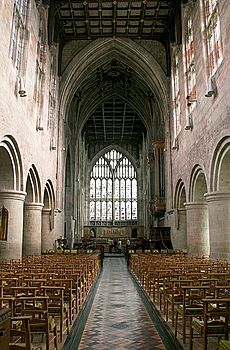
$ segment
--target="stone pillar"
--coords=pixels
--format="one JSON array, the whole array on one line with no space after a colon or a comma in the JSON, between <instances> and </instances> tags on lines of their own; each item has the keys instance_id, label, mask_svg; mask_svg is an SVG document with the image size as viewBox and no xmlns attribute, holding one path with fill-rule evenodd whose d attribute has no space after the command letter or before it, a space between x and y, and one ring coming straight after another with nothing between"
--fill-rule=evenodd
<instances>
[{"instance_id":1,"label":"stone pillar","mask_svg":"<svg viewBox=\"0 0 230 350\"><path fill-rule=\"evenodd\" d=\"M29 203L24 205L24 218L23 241L23 256L36 255L41 255L41 212L43 205L44 204L36 203Z\"/></svg>"},{"instance_id":2,"label":"stone pillar","mask_svg":"<svg viewBox=\"0 0 230 350\"><path fill-rule=\"evenodd\" d=\"M8 220L7 237L7 241L0 241L0 257L7 259L20 259L22 256L22 245L23 223L23 208L26 192L17 191L9 190L2 190L0 193L0 207L4 206L8 211Z\"/></svg>"},{"instance_id":3,"label":"stone pillar","mask_svg":"<svg viewBox=\"0 0 230 350\"><path fill-rule=\"evenodd\" d=\"M51 229L51 210L49 209L43 209L42 212L42 219L41 238L41 248L42 252L44 249L53 249L54 247L56 238L57 238L54 232L55 231Z\"/></svg>"},{"instance_id":4,"label":"stone pillar","mask_svg":"<svg viewBox=\"0 0 230 350\"><path fill-rule=\"evenodd\" d=\"M208 203L209 219L210 246L210 252L211 258L218 259L216 258L223 259L230 259L230 192L214 192L212 193L207 193L205 196Z\"/></svg>"},{"instance_id":5,"label":"stone pillar","mask_svg":"<svg viewBox=\"0 0 230 350\"><path fill-rule=\"evenodd\" d=\"M186 210L187 224L187 240L188 254L191 255L201 256L210 254L209 231L208 211L208 207L207 203L194 202L192 203L185 203Z\"/></svg>"},{"instance_id":6,"label":"stone pillar","mask_svg":"<svg viewBox=\"0 0 230 350\"><path fill-rule=\"evenodd\" d=\"M165 185L164 166L164 143L163 141L159 141L154 143L155 164L155 196L162 198L163 197L164 199L165 195Z\"/></svg>"},{"instance_id":7,"label":"stone pillar","mask_svg":"<svg viewBox=\"0 0 230 350\"><path fill-rule=\"evenodd\" d=\"M171 238L172 244L174 249L187 249L187 242L186 223L186 211L184 208L180 208L174 211L175 228L171 233Z\"/></svg>"}]
</instances>

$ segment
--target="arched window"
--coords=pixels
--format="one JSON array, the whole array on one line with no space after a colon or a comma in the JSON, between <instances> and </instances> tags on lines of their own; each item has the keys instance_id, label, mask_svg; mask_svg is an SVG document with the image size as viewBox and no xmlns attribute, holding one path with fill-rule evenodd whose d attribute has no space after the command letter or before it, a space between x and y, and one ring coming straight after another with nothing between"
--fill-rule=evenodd
<instances>
[{"instance_id":1,"label":"arched window","mask_svg":"<svg viewBox=\"0 0 230 350\"><path fill-rule=\"evenodd\" d=\"M222 46L221 39L220 24L218 8L218 1L216 0L205 0L205 18L207 34L208 53L210 65L210 71L211 75L213 75L219 66L223 59Z\"/></svg>"},{"instance_id":2,"label":"arched window","mask_svg":"<svg viewBox=\"0 0 230 350\"><path fill-rule=\"evenodd\" d=\"M15 0L14 5L12 25L11 30L11 34L9 54L13 64L20 73L22 69L22 64L25 45L26 27L27 22L28 6L28 0Z\"/></svg>"},{"instance_id":3,"label":"arched window","mask_svg":"<svg viewBox=\"0 0 230 350\"><path fill-rule=\"evenodd\" d=\"M172 68L172 89L173 109L173 115L174 133L174 137L175 139L181 130L181 119L180 100L180 94L179 75L179 62L178 53L175 53Z\"/></svg>"},{"instance_id":4,"label":"arched window","mask_svg":"<svg viewBox=\"0 0 230 350\"><path fill-rule=\"evenodd\" d=\"M46 73L47 51L47 44L46 21L46 9L42 6L40 6L39 9L40 20L39 25L39 32L37 45L36 66L36 78L34 90L34 98L36 102L37 106L37 127L36 125L37 130L44 130L44 114L45 98L47 86L46 77Z\"/></svg>"},{"instance_id":5,"label":"arched window","mask_svg":"<svg viewBox=\"0 0 230 350\"><path fill-rule=\"evenodd\" d=\"M193 33L191 17L189 16L187 20L186 30L185 41L185 57L186 69L187 91L187 97L189 97L189 100L193 101L196 97L196 78L195 74L194 57L194 46Z\"/></svg>"},{"instance_id":6,"label":"arched window","mask_svg":"<svg viewBox=\"0 0 230 350\"><path fill-rule=\"evenodd\" d=\"M9 51L9 56L13 66L16 68L19 86L18 85L20 97L25 97L26 95L24 84L25 82L25 73L26 69L25 65L26 57L26 53L28 52L27 29L28 22L29 2L28 0L15 0L14 2L13 15L11 29L11 33Z\"/></svg>"},{"instance_id":7,"label":"arched window","mask_svg":"<svg viewBox=\"0 0 230 350\"><path fill-rule=\"evenodd\" d=\"M101 222L117 224L127 222L132 222L137 220L137 178L135 169L130 160L121 153L114 149L113 149L100 157L92 169L90 176L90 223Z\"/></svg>"}]
</instances>

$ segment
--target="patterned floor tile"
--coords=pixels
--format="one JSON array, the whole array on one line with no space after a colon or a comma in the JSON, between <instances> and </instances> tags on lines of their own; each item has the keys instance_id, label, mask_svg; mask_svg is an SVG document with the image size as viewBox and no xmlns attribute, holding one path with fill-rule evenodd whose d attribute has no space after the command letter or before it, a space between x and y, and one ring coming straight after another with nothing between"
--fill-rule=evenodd
<instances>
[{"instance_id":1,"label":"patterned floor tile","mask_svg":"<svg viewBox=\"0 0 230 350\"><path fill-rule=\"evenodd\" d=\"M78 350L146 350L166 350L143 304L132 279L127 269L125 258L120 257L114 258L104 258L104 263L101 280L84 330Z\"/></svg>"}]
</instances>

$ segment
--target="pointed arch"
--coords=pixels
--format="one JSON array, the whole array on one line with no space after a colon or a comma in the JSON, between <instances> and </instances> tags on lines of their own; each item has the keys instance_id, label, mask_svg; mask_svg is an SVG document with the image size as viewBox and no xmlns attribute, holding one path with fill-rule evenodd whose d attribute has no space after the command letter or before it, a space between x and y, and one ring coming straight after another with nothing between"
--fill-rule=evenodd
<instances>
[{"instance_id":1,"label":"pointed arch","mask_svg":"<svg viewBox=\"0 0 230 350\"><path fill-rule=\"evenodd\" d=\"M137 176L136 171L131 161L124 154L113 147L110 147L94 159L96 160L90 174L90 198L89 202L90 212L89 218L91 224L101 222L117 224L128 222L136 221L138 217L137 212Z\"/></svg>"},{"instance_id":2,"label":"pointed arch","mask_svg":"<svg viewBox=\"0 0 230 350\"><path fill-rule=\"evenodd\" d=\"M161 102L159 106L163 116L168 115L168 87L167 77L160 66L150 53L141 47L131 39L111 38L106 39L97 39L79 52L72 60L64 71L62 77L60 88L60 96L61 114L64 115L68 114L68 107L78 87L84 81L85 77L89 72L89 67L95 67L92 69L97 69L102 64L111 60L111 56L121 61L132 69L140 76L144 79L146 83L156 96L156 100Z\"/></svg>"},{"instance_id":3,"label":"pointed arch","mask_svg":"<svg viewBox=\"0 0 230 350\"><path fill-rule=\"evenodd\" d=\"M207 191L207 181L206 176L201 166L197 164L194 167L191 174L190 186L189 193L189 202L206 202L204 195Z\"/></svg>"},{"instance_id":4,"label":"pointed arch","mask_svg":"<svg viewBox=\"0 0 230 350\"><path fill-rule=\"evenodd\" d=\"M225 191L230 192L230 184L229 180L230 174L229 168L230 160L230 136L226 136L220 140L215 149L213 154L211 166L210 183L210 192L221 191Z\"/></svg>"},{"instance_id":5,"label":"pointed arch","mask_svg":"<svg viewBox=\"0 0 230 350\"><path fill-rule=\"evenodd\" d=\"M21 156L18 145L15 139L10 135L5 135L0 144L0 163L2 163L5 165L0 167L0 188L5 189L9 189L19 191L23 191L23 169Z\"/></svg>"},{"instance_id":6,"label":"pointed arch","mask_svg":"<svg viewBox=\"0 0 230 350\"><path fill-rule=\"evenodd\" d=\"M182 179L179 179L176 186L174 200L174 208L178 209L180 208L184 208L184 204L186 201L186 195L184 181L183 183Z\"/></svg>"},{"instance_id":7,"label":"pointed arch","mask_svg":"<svg viewBox=\"0 0 230 350\"><path fill-rule=\"evenodd\" d=\"M39 175L37 170L34 164L33 163L29 170L26 183L26 189L27 195L25 201L27 203L41 203L42 198L41 191L41 184Z\"/></svg>"},{"instance_id":8,"label":"pointed arch","mask_svg":"<svg viewBox=\"0 0 230 350\"><path fill-rule=\"evenodd\" d=\"M53 185L51 180L47 180L44 190L43 202L44 204L44 209L49 210L54 210L55 206L55 197Z\"/></svg>"},{"instance_id":9,"label":"pointed arch","mask_svg":"<svg viewBox=\"0 0 230 350\"><path fill-rule=\"evenodd\" d=\"M94 156L89 165L88 172L89 175L94 165L100 157L113 149L114 149L121 153L130 160L135 169L135 171L137 171L137 167L136 160L128 151L118 145L115 144L107 146L101 150Z\"/></svg>"}]
</instances>

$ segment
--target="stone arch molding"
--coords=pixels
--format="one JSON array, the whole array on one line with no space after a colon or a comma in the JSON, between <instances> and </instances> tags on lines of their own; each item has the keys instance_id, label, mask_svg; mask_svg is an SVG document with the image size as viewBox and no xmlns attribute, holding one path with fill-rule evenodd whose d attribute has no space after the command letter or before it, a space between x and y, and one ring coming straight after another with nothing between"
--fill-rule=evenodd
<instances>
[{"instance_id":1,"label":"stone arch molding","mask_svg":"<svg viewBox=\"0 0 230 350\"><path fill-rule=\"evenodd\" d=\"M230 176L230 137L229 135L224 137L224 138L220 140L215 149L213 154L211 166L210 181L210 192L216 192L220 191L225 192L230 192L230 184L229 180Z\"/></svg>"},{"instance_id":2,"label":"stone arch molding","mask_svg":"<svg viewBox=\"0 0 230 350\"><path fill-rule=\"evenodd\" d=\"M4 166L5 167L1 166L0 177L0 190L6 190L23 191L23 169L21 156L19 148L17 143L15 139L10 135L5 135L0 143L0 161L4 161ZM2 152L1 150L2 147Z\"/></svg>"},{"instance_id":3,"label":"stone arch molding","mask_svg":"<svg viewBox=\"0 0 230 350\"><path fill-rule=\"evenodd\" d=\"M27 184L26 189L27 195L25 201L25 202L36 203L41 203L42 198L41 193L41 184L38 172L34 164L33 163L29 170L27 180Z\"/></svg>"},{"instance_id":4,"label":"stone arch molding","mask_svg":"<svg viewBox=\"0 0 230 350\"><path fill-rule=\"evenodd\" d=\"M204 195L207 191L207 181L205 173L200 165L197 164L193 169L191 175L189 193L189 202L195 202L193 201L200 202L206 202Z\"/></svg>"},{"instance_id":5,"label":"stone arch molding","mask_svg":"<svg viewBox=\"0 0 230 350\"><path fill-rule=\"evenodd\" d=\"M150 53L130 39L112 38L106 39L97 39L79 52L72 60L66 68L63 73L60 86L60 112L63 116L68 113L68 108L76 90L83 81L86 75L93 71L98 67L109 60L113 57L120 60L139 74L154 93L156 97L156 100L160 101L159 106L161 112L163 116L168 115L168 84L166 76L161 67Z\"/></svg>"},{"instance_id":6,"label":"stone arch molding","mask_svg":"<svg viewBox=\"0 0 230 350\"><path fill-rule=\"evenodd\" d=\"M55 206L55 197L53 185L51 180L47 180L44 191L44 196L43 200L44 204L44 209L53 210L54 210Z\"/></svg>"},{"instance_id":7,"label":"stone arch molding","mask_svg":"<svg viewBox=\"0 0 230 350\"><path fill-rule=\"evenodd\" d=\"M176 186L174 200L174 208L177 209L184 207L184 203L186 202L186 195L184 181L183 183L182 179L179 179Z\"/></svg>"}]
</instances>

